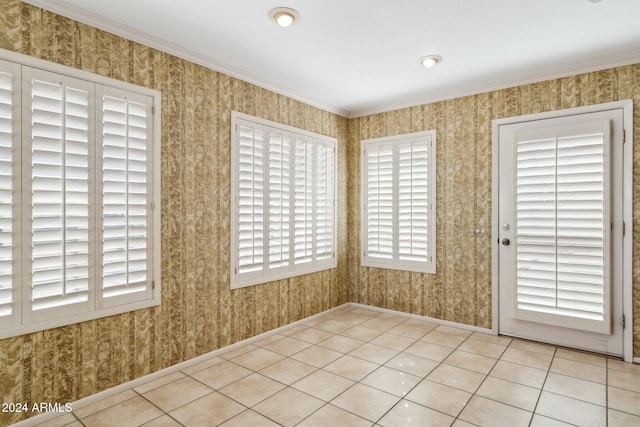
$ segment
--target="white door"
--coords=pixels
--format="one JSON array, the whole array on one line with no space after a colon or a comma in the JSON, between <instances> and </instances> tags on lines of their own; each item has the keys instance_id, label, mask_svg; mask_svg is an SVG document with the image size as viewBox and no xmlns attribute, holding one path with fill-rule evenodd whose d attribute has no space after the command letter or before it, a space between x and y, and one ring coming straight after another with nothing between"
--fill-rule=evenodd
<instances>
[{"instance_id":1,"label":"white door","mask_svg":"<svg viewBox=\"0 0 640 427\"><path fill-rule=\"evenodd\" d=\"M619 356L623 356L623 294L622 290L623 210L623 109L603 111L503 124L499 126L498 167L499 227L498 238L499 333Z\"/></svg>"}]
</instances>

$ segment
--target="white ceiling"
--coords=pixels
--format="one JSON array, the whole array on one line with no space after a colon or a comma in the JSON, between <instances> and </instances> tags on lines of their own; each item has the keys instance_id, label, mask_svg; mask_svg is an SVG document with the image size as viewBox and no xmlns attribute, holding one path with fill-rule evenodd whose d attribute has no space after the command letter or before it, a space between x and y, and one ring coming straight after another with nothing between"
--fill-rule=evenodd
<instances>
[{"instance_id":1,"label":"white ceiling","mask_svg":"<svg viewBox=\"0 0 640 427\"><path fill-rule=\"evenodd\" d=\"M606 0L596 3L586 0L28 0L27 2L163 50L344 116L353 117L597 69L618 65L640 62L640 0ZM280 5L298 10L301 18L289 28L279 28L268 17L269 10ZM443 62L431 70L417 65L418 58L428 54L442 55Z\"/></svg>"}]
</instances>

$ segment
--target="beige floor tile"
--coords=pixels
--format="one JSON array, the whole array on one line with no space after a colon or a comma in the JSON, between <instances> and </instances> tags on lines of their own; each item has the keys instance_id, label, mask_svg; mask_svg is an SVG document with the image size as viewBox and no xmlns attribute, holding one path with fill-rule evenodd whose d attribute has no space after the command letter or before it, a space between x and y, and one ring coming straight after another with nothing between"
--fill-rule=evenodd
<instances>
[{"instance_id":1,"label":"beige floor tile","mask_svg":"<svg viewBox=\"0 0 640 427\"><path fill-rule=\"evenodd\" d=\"M551 418L583 427L606 426L606 410L604 407L552 393L543 390L536 408L536 413Z\"/></svg>"},{"instance_id":2,"label":"beige floor tile","mask_svg":"<svg viewBox=\"0 0 640 427\"><path fill-rule=\"evenodd\" d=\"M531 423L529 427L575 427L574 425L565 423L561 421L546 417L539 414L534 414Z\"/></svg>"},{"instance_id":3,"label":"beige floor tile","mask_svg":"<svg viewBox=\"0 0 640 427\"><path fill-rule=\"evenodd\" d=\"M384 364L392 358L396 356L399 352L396 350L369 343L366 343L349 353L352 356L364 359L377 364Z\"/></svg>"},{"instance_id":4,"label":"beige floor tile","mask_svg":"<svg viewBox=\"0 0 640 427\"><path fill-rule=\"evenodd\" d=\"M636 393L631 391L621 389L614 387L608 387L608 408L617 410L638 416L640 416L640 393Z\"/></svg>"},{"instance_id":5,"label":"beige floor tile","mask_svg":"<svg viewBox=\"0 0 640 427\"><path fill-rule=\"evenodd\" d=\"M452 348L457 348L461 343L465 341L466 337L454 334L442 332L436 328L430 332L422 337L421 340L422 341L428 342Z\"/></svg>"},{"instance_id":6,"label":"beige floor tile","mask_svg":"<svg viewBox=\"0 0 640 427\"><path fill-rule=\"evenodd\" d=\"M345 377L354 381L359 381L379 367L379 365L365 360L348 355L346 355L333 362L323 368L323 370Z\"/></svg>"},{"instance_id":7,"label":"beige floor tile","mask_svg":"<svg viewBox=\"0 0 640 427\"><path fill-rule=\"evenodd\" d=\"M491 371L489 375L498 378L524 385L536 388L541 389L544 383L547 373L545 370L541 370L501 360L499 360Z\"/></svg>"},{"instance_id":8,"label":"beige floor tile","mask_svg":"<svg viewBox=\"0 0 640 427\"><path fill-rule=\"evenodd\" d=\"M74 404L73 409L73 414L79 418L83 418L89 415L130 399L134 398L138 396L132 389L131 389L115 394L90 404L81 406Z\"/></svg>"},{"instance_id":9,"label":"beige floor tile","mask_svg":"<svg viewBox=\"0 0 640 427\"><path fill-rule=\"evenodd\" d=\"M234 363L226 361L212 367L197 372L190 376L214 389L219 389L239 379L249 375L253 372Z\"/></svg>"},{"instance_id":10,"label":"beige floor tile","mask_svg":"<svg viewBox=\"0 0 640 427\"><path fill-rule=\"evenodd\" d=\"M377 345L388 348L398 351L402 351L417 340L410 338L387 332L380 335L372 340L371 343Z\"/></svg>"},{"instance_id":11,"label":"beige floor tile","mask_svg":"<svg viewBox=\"0 0 640 427\"><path fill-rule=\"evenodd\" d=\"M322 370L319 370L293 384L292 387L318 398L328 402L347 389L352 386L355 382L341 376Z\"/></svg>"},{"instance_id":12,"label":"beige floor tile","mask_svg":"<svg viewBox=\"0 0 640 427\"><path fill-rule=\"evenodd\" d=\"M374 371L362 380L361 383L395 395L401 397L405 396L414 386L419 383L422 378L383 366Z\"/></svg>"},{"instance_id":13,"label":"beige floor tile","mask_svg":"<svg viewBox=\"0 0 640 427\"><path fill-rule=\"evenodd\" d=\"M518 427L520 426L527 427L532 417L532 413L515 407L497 402L478 396L474 396L464 409L460 415L461 419L482 427Z\"/></svg>"},{"instance_id":14,"label":"beige floor tile","mask_svg":"<svg viewBox=\"0 0 640 427\"><path fill-rule=\"evenodd\" d=\"M217 392L214 392L195 401L181 407L171 412L170 415L181 423L186 427L208 427L220 424L229 419L244 411L246 408L240 404Z\"/></svg>"},{"instance_id":15,"label":"beige floor tile","mask_svg":"<svg viewBox=\"0 0 640 427\"><path fill-rule=\"evenodd\" d=\"M318 368L312 366L289 358L287 358L267 367L260 371L260 373L284 384L290 385L295 382L317 370Z\"/></svg>"},{"instance_id":16,"label":"beige floor tile","mask_svg":"<svg viewBox=\"0 0 640 427\"><path fill-rule=\"evenodd\" d=\"M555 358L550 368L550 371L564 375L604 384L606 383L606 368L596 366L592 365L560 358Z\"/></svg>"},{"instance_id":17,"label":"beige floor tile","mask_svg":"<svg viewBox=\"0 0 640 427\"><path fill-rule=\"evenodd\" d=\"M473 332L469 330L446 325L439 325L436 329L437 331L466 337L470 336Z\"/></svg>"},{"instance_id":18,"label":"beige floor tile","mask_svg":"<svg viewBox=\"0 0 640 427\"><path fill-rule=\"evenodd\" d=\"M361 326L377 330L381 332L386 332L398 325L399 322L396 322L382 319L375 317L377 318L372 318L365 321L360 324Z\"/></svg>"},{"instance_id":19,"label":"beige floor tile","mask_svg":"<svg viewBox=\"0 0 640 427\"><path fill-rule=\"evenodd\" d=\"M349 337L365 341L369 341L378 336L384 333L378 330L362 326L363 325L358 325L344 331L340 335Z\"/></svg>"},{"instance_id":20,"label":"beige floor tile","mask_svg":"<svg viewBox=\"0 0 640 427\"><path fill-rule=\"evenodd\" d=\"M149 422L144 424L142 427L181 427L183 426L168 415L164 415Z\"/></svg>"},{"instance_id":21,"label":"beige floor tile","mask_svg":"<svg viewBox=\"0 0 640 427\"><path fill-rule=\"evenodd\" d=\"M310 365L321 368L344 355L343 354L320 346L313 346L295 354L291 358Z\"/></svg>"},{"instance_id":22,"label":"beige floor tile","mask_svg":"<svg viewBox=\"0 0 640 427\"><path fill-rule=\"evenodd\" d=\"M462 343L457 349L497 359L501 357L507 347L504 345L495 344L480 340L474 339L475 335L474 335Z\"/></svg>"},{"instance_id":23,"label":"beige floor tile","mask_svg":"<svg viewBox=\"0 0 640 427\"><path fill-rule=\"evenodd\" d=\"M409 353L402 352L386 363L385 366L404 372L421 377L425 377L430 372L438 365L438 362Z\"/></svg>"},{"instance_id":24,"label":"beige floor tile","mask_svg":"<svg viewBox=\"0 0 640 427\"><path fill-rule=\"evenodd\" d=\"M501 360L535 368L545 370L549 369L553 356L548 354L530 351L513 347L513 345L516 341L514 340L509 348L506 349L501 358Z\"/></svg>"},{"instance_id":25,"label":"beige floor tile","mask_svg":"<svg viewBox=\"0 0 640 427\"><path fill-rule=\"evenodd\" d=\"M311 346L313 344L303 341L299 340L289 337L283 337L282 339L272 342L263 346L264 349L286 356L290 356Z\"/></svg>"},{"instance_id":26,"label":"beige floor tile","mask_svg":"<svg viewBox=\"0 0 640 427\"><path fill-rule=\"evenodd\" d=\"M248 407L252 406L281 390L286 386L267 377L260 374L255 373L234 382L219 390L219 392Z\"/></svg>"},{"instance_id":27,"label":"beige floor tile","mask_svg":"<svg viewBox=\"0 0 640 427\"><path fill-rule=\"evenodd\" d=\"M258 347L252 344L247 344L226 352L222 354L221 358L222 357L228 360L232 359L257 348L259 348Z\"/></svg>"},{"instance_id":28,"label":"beige floor tile","mask_svg":"<svg viewBox=\"0 0 640 427\"><path fill-rule=\"evenodd\" d=\"M74 423L78 423L79 426L83 426L78 421L76 417L71 413L67 413L48 420L42 423L35 424L35 427L66 427ZM36 422L35 419L31 421Z\"/></svg>"},{"instance_id":29,"label":"beige floor tile","mask_svg":"<svg viewBox=\"0 0 640 427\"><path fill-rule=\"evenodd\" d=\"M608 427L621 427L640 426L640 416L637 416L611 409L608 409Z\"/></svg>"},{"instance_id":30,"label":"beige floor tile","mask_svg":"<svg viewBox=\"0 0 640 427\"><path fill-rule=\"evenodd\" d=\"M428 380L422 380L406 397L406 399L450 415L456 418L471 398L472 394L467 392Z\"/></svg>"},{"instance_id":31,"label":"beige floor tile","mask_svg":"<svg viewBox=\"0 0 640 427\"><path fill-rule=\"evenodd\" d=\"M451 425L455 418L406 400L402 400L387 413L377 424L384 427L438 427Z\"/></svg>"},{"instance_id":32,"label":"beige floor tile","mask_svg":"<svg viewBox=\"0 0 640 427\"><path fill-rule=\"evenodd\" d=\"M478 390L476 394L499 402L507 404L532 412L535 408L540 393L539 389L492 377L487 377Z\"/></svg>"},{"instance_id":33,"label":"beige floor tile","mask_svg":"<svg viewBox=\"0 0 640 427\"><path fill-rule=\"evenodd\" d=\"M362 384L356 384L334 399L331 403L334 405L368 420L375 422L400 400L398 397Z\"/></svg>"},{"instance_id":34,"label":"beige floor tile","mask_svg":"<svg viewBox=\"0 0 640 427\"><path fill-rule=\"evenodd\" d=\"M607 359L605 357L588 353L577 351L570 350L562 348L558 348L554 356L560 358L567 359L580 362L590 364L601 367L606 367Z\"/></svg>"},{"instance_id":35,"label":"beige floor tile","mask_svg":"<svg viewBox=\"0 0 640 427\"><path fill-rule=\"evenodd\" d=\"M630 373L637 375L640 375L640 364L629 363L619 360L611 359L607 359L607 367L612 370L615 370Z\"/></svg>"},{"instance_id":36,"label":"beige floor tile","mask_svg":"<svg viewBox=\"0 0 640 427\"><path fill-rule=\"evenodd\" d=\"M365 343L364 341L341 335L336 335L318 343L317 345L335 351L345 354L351 352Z\"/></svg>"},{"instance_id":37,"label":"beige floor tile","mask_svg":"<svg viewBox=\"0 0 640 427\"><path fill-rule=\"evenodd\" d=\"M407 324L406 322L393 327L387 332L394 334L404 336L409 338L418 339L422 337L434 328L427 328L410 324Z\"/></svg>"},{"instance_id":38,"label":"beige floor tile","mask_svg":"<svg viewBox=\"0 0 640 427\"><path fill-rule=\"evenodd\" d=\"M371 422L334 406L329 404L324 406L300 423L297 427L326 427L330 426L349 427L371 427Z\"/></svg>"},{"instance_id":39,"label":"beige floor tile","mask_svg":"<svg viewBox=\"0 0 640 427\"><path fill-rule=\"evenodd\" d=\"M440 325L437 323L425 320L418 319L412 318L408 318L403 324L411 326L416 326L427 331L427 332L434 329Z\"/></svg>"},{"instance_id":40,"label":"beige floor tile","mask_svg":"<svg viewBox=\"0 0 640 427\"><path fill-rule=\"evenodd\" d=\"M404 322L408 320L408 318L404 316L394 314L386 313L382 313L375 317L377 319L390 322L393 323L399 324Z\"/></svg>"},{"instance_id":41,"label":"beige floor tile","mask_svg":"<svg viewBox=\"0 0 640 427\"><path fill-rule=\"evenodd\" d=\"M613 370L609 368L607 381L609 386L611 386L635 392L640 394L640 375L636 375L631 373Z\"/></svg>"},{"instance_id":42,"label":"beige floor tile","mask_svg":"<svg viewBox=\"0 0 640 427\"><path fill-rule=\"evenodd\" d=\"M281 335L290 336L299 332L306 331L309 327L309 325L305 324L298 324L298 325L290 327L279 332Z\"/></svg>"},{"instance_id":43,"label":"beige floor tile","mask_svg":"<svg viewBox=\"0 0 640 427\"><path fill-rule=\"evenodd\" d=\"M286 427L294 426L324 405L324 402L318 399L290 387L288 387L260 403L251 409Z\"/></svg>"},{"instance_id":44,"label":"beige floor tile","mask_svg":"<svg viewBox=\"0 0 640 427\"><path fill-rule=\"evenodd\" d=\"M309 328L290 335L291 338L293 338L308 342L312 344L316 344L333 336L334 334L330 332L317 329L313 328Z\"/></svg>"},{"instance_id":45,"label":"beige floor tile","mask_svg":"<svg viewBox=\"0 0 640 427\"><path fill-rule=\"evenodd\" d=\"M602 384L550 372L544 384L543 390L554 393L570 397L576 399L603 406L606 406L606 386Z\"/></svg>"},{"instance_id":46,"label":"beige floor tile","mask_svg":"<svg viewBox=\"0 0 640 427\"><path fill-rule=\"evenodd\" d=\"M231 359L231 361L246 368L254 371L258 371L283 359L284 356L274 352L261 348L257 348Z\"/></svg>"},{"instance_id":47,"label":"beige floor tile","mask_svg":"<svg viewBox=\"0 0 640 427\"><path fill-rule=\"evenodd\" d=\"M460 367L484 374L488 374L496 363L498 360L491 358L476 354L458 350L453 351L444 362L449 365Z\"/></svg>"},{"instance_id":48,"label":"beige floor tile","mask_svg":"<svg viewBox=\"0 0 640 427\"><path fill-rule=\"evenodd\" d=\"M251 410L247 410L219 425L222 427L279 427L279 425L273 421Z\"/></svg>"},{"instance_id":49,"label":"beige floor tile","mask_svg":"<svg viewBox=\"0 0 640 427\"><path fill-rule=\"evenodd\" d=\"M152 381L143 384L134 388L137 393L143 394L149 391L164 385L185 377L185 374L181 372L175 372Z\"/></svg>"},{"instance_id":50,"label":"beige floor tile","mask_svg":"<svg viewBox=\"0 0 640 427\"><path fill-rule=\"evenodd\" d=\"M467 422L457 418L451 426L452 427L478 427L473 424Z\"/></svg>"},{"instance_id":51,"label":"beige floor tile","mask_svg":"<svg viewBox=\"0 0 640 427\"><path fill-rule=\"evenodd\" d=\"M428 375L427 379L462 390L467 392L474 393L478 388L484 379L485 375L474 372L464 369L444 364L441 364Z\"/></svg>"},{"instance_id":52,"label":"beige floor tile","mask_svg":"<svg viewBox=\"0 0 640 427\"><path fill-rule=\"evenodd\" d=\"M163 415L162 411L142 397L138 396L133 398L109 407L101 411L92 414L86 417L81 418L81 422L85 425L93 427L109 427L121 425L122 426L138 426L159 417Z\"/></svg>"},{"instance_id":53,"label":"beige floor tile","mask_svg":"<svg viewBox=\"0 0 640 427\"><path fill-rule=\"evenodd\" d=\"M471 338L489 343L507 346L511 343L513 339L511 337L495 335L479 332L474 332L471 336Z\"/></svg>"},{"instance_id":54,"label":"beige floor tile","mask_svg":"<svg viewBox=\"0 0 640 427\"><path fill-rule=\"evenodd\" d=\"M271 334L266 337L252 343L254 345L258 347L263 347L266 345L279 340L286 336L287 335L277 334Z\"/></svg>"},{"instance_id":55,"label":"beige floor tile","mask_svg":"<svg viewBox=\"0 0 640 427\"><path fill-rule=\"evenodd\" d=\"M181 370L184 374L189 375L193 374L204 369L214 366L225 361L225 359L221 357L215 357L210 359L191 366L185 368Z\"/></svg>"},{"instance_id":56,"label":"beige floor tile","mask_svg":"<svg viewBox=\"0 0 640 427\"><path fill-rule=\"evenodd\" d=\"M532 352L539 353L551 356L555 354L556 350L556 346L545 344L522 340L518 339L514 339L510 344L510 348L516 348Z\"/></svg>"},{"instance_id":57,"label":"beige floor tile","mask_svg":"<svg viewBox=\"0 0 640 427\"><path fill-rule=\"evenodd\" d=\"M190 377L186 377L162 386L143 394L144 398L150 401L164 411L168 412L212 392L211 388Z\"/></svg>"},{"instance_id":58,"label":"beige floor tile","mask_svg":"<svg viewBox=\"0 0 640 427\"><path fill-rule=\"evenodd\" d=\"M406 349L405 352L413 354L433 360L440 362L444 360L454 350L451 348L434 344L423 341L417 341Z\"/></svg>"},{"instance_id":59,"label":"beige floor tile","mask_svg":"<svg viewBox=\"0 0 640 427\"><path fill-rule=\"evenodd\" d=\"M314 326L315 328L336 334L338 334L352 327L352 325L348 323L342 322L335 320L327 320Z\"/></svg>"}]
</instances>

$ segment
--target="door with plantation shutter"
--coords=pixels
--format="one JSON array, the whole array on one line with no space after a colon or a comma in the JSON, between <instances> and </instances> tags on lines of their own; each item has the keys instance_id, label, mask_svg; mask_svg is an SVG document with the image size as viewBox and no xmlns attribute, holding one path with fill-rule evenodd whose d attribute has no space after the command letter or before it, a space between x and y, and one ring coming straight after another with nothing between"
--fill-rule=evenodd
<instances>
[{"instance_id":1,"label":"door with plantation shutter","mask_svg":"<svg viewBox=\"0 0 640 427\"><path fill-rule=\"evenodd\" d=\"M621 109L503 125L499 127L499 241L500 333L610 354L623 355L622 315L622 142L623 114Z\"/></svg>"}]
</instances>

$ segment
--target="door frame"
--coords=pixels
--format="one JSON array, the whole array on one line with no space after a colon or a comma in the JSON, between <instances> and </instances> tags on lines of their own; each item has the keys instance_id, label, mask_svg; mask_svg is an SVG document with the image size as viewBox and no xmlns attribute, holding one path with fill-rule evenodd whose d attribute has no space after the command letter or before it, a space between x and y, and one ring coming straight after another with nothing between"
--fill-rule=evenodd
<instances>
[{"instance_id":1,"label":"door frame","mask_svg":"<svg viewBox=\"0 0 640 427\"><path fill-rule=\"evenodd\" d=\"M625 142L623 148L623 220L625 224L625 232L623 238L623 261L622 282L623 314L626 320L626 324L623 333L623 357L626 362L633 362L633 308L632 304L633 224L633 99L626 100L532 114L496 119L492 120L492 246L492 331L496 336L499 332L499 315L500 311L499 290L499 238L500 234L499 221L499 196L500 192L499 177L499 126L520 122L533 121L614 109L623 109L623 127L625 135ZM614 322L619 322L623 319L613 319Z\"/></svg>"}]
</instances>

